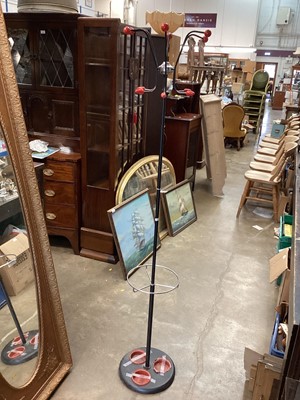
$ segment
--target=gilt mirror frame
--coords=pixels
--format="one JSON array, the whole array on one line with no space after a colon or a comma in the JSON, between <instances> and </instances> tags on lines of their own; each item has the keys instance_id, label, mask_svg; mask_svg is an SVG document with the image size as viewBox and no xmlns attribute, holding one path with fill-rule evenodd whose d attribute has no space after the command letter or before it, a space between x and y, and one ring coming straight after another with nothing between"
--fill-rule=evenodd
<instances>
[{"instance_id":1,"label":"gilt mirror frame","mask_svg":"<svg viewBox=\"0 0 300 400\"><path fill-rule=\"evenodd\" d=\"M12 387L0 373L0 400L7 400L47 399L71 368L72 362L55 272L38 187L28 142L28 138L10 51L3 13L0 6L0 122L15 174L19 196L27 229L36 281L36 290L39 321L39 353L36 368L32 376L23 387Z\"/></svg>"}]
</instances>

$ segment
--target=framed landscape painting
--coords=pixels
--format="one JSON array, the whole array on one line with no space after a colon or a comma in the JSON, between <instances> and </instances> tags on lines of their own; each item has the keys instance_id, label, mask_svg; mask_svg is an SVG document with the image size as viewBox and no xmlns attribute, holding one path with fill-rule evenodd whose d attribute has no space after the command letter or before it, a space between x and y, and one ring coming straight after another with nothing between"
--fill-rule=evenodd
<instances>
[{"instance_id":1,"label":"framed landscape painting","mask_svg":"<svg viewBox=\"0 0 300 400\"><path fill-rule=\"evenodd\" d=\"M142 263L152 255L154 242L154 218L148 190L145 190L107 211L110 222L121 265L123 269L125 280L129 271ZM158 245L160 244L158 237Z\"/></svg>"},{"instance_id":2,"label":"framed landscape painting","mask_svg":"<svg viewBox=\"0 0 300 400\"><path fill-rule=\"evenodd\" d=\"M189 225L197 220L197 216L193 197L190 182L187 180L179 183L172 188L165 192L162 192L163 205L165 213L169 234L170 236L174 236L178 233L184 229Z\"/></svg>"}]
</instances>

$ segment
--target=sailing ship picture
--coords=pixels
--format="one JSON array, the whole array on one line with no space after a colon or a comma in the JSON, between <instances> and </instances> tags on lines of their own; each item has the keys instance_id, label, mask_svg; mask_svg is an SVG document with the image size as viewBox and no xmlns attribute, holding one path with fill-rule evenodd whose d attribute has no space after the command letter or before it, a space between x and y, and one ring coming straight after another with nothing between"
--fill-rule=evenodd
<instances>
[{"instance_id":1,"label":"sailing ship picture","mask_svg":"<svg viewBox=\"0 0 300 400\"><path fill-rule=\"evenodd\" d=\"M186 206L183 198L179 195L178 196L178 205L181 216L185 216L188 212L188 210Z\"/></svg>"},{"instance_id":2,"label":"sailing ship picture","mask_svg":"<svg viewBox=\"0 0 300 400\"><path fill-rule=\"evenodd\" d=\"M108 214L121 265L123 269L125 277L130 270L141 264L151 256L153 251L154 235L154 222L153 211L148 190L142 192L134 196L112 209L108 210ZM158 246L161 244L158 241Z\"/></svg>"},{"instance_id":3,"label":"sailing ship picture","mask_svg":"<svg viewBox=\"0 0 300 400\"><path fill-rule=\"evenodd\" d=\"M167 191L162 193L163 197L163 205L165 213L168 229L169 234L173 236L180 232L193 222L197 220L197 217L193 198L191 188L190 182L186 180L176 185L172 188Z\"/></svg>"},{"instance_id":4,"label":"sailing ship picture","mask_svg":"<svg viewBox=\"0 0 300 400\"><path fill-rule=\"evenodd\" d=\"M140 252L141 249L142 251L145 246L145 227L142 219L138 211L133 211L132 216L132 235L134 240L135 246Z\"/></svg>"}]
</instances>

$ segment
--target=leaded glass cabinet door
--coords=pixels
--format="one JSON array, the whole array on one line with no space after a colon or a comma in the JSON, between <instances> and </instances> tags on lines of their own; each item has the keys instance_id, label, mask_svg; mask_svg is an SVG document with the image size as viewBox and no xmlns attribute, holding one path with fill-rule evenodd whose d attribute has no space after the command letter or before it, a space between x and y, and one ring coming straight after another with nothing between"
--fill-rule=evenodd
<instances>
[{"instance_id":1,"label":"leaded glass cabinet door","mask_svg":"<svg viewBox=\"0 0 300 400\"><path fill-rule=\"evenodd\" d=\"M8 27L7 31L11 50L12 59L16 75L17 82L18 84L31 85L33 76L32 71L32 63L31 59L32 49L32 43L29 38L29 34L30 32L28 26L17 28Z\"/></svg>"},{"instance_id":2,"label":"leaded glass cabinet door","mask_svg":"<svg viewBox=\"0 0 300 400\"><path fill-rule=\"evenodd\" d=\"M74 31L64 27L59 27L47 28L38 29L38 52L37 54L39 62L38 69L38 84L42 86L69 88L74 88L75 83L74 80L74 63L73 56L74 58L75 38L73 32Z\"/></svg>"},{"instance_id":3,"label":"leaded glass cabinet door","mask_svg":"<svg viewBox=\"0 0 300 400\"><path fill-rule=\"evenodd\" d=\"M60 144L70 146L72 150L79 151L79 113L77 81L77 16L60 14L36 13L29 13L19 14L7 13L5 16L14 67L20 92L27 130L35 138L41 138L55 145Z\"/></svg>"},{"instance_id":4,"label":"leaded glass cabinet door","mask_svg":"<svg viewBox=\"0 0 300 400\"><path fill-rule=\"evenodd\" d=\"M143 99L134 94L135 87L143 85L145 72L146 39L141 37L124 36L122 32L123 26L118 19L79 18L78 28L79 46L79 58L81 62L79 69L79 83L82 165L83 207L81 238L82 255L107 261L116 262L116 253L107 212L115 203L115 193L119 182L125 171L137 160L143 156L144 137L143 114Z\"/></svg>"}]
</instances>

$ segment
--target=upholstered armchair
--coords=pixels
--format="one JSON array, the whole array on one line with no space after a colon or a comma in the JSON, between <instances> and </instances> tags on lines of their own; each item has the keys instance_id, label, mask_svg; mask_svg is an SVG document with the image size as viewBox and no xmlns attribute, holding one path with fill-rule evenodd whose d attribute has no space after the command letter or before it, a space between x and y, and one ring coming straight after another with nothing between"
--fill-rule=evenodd
<instances>
[{"instance_id":1,"label":"upholstered armchair","mask_svg":"<svg viewBox=\"0 0 300 400\"><path fill-rule=\"evenodd\" d=\"M228 104L222 109L223 123L224 142L225 146L229 144L236 145L238 152L243 145L244 139L248 131L244 128L242 128L242 123L245 113L243 107L236 103L233 102Z\"/></svg>"}]
</instances>

